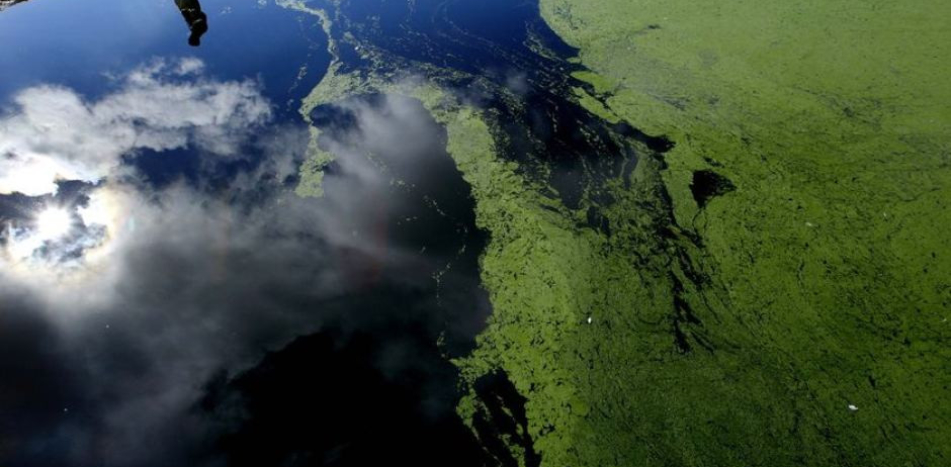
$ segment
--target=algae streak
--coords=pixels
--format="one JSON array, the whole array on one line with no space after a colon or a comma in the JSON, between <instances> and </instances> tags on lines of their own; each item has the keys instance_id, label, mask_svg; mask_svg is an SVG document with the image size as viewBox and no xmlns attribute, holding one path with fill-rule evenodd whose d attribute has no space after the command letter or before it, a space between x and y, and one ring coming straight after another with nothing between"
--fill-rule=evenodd
<instances>
[{"instance_id":1,"label":"algae streak","mask_svg":"<svg viewBox=\"0 0 951 467\"><path fill-rule=\"evenodd\" d=\"M583 338L600 352L561 362L560 369L583 374L572 387L592 409L579 414L565 412L551 419L553 430L573 433L561 444L549 447L548 465L790 465L921 466L951 464L951 403L947 398L951 384L951 245L944 227L951 224L951 64L951 3L934 0L906 2L699 2L624 0L541 0L542 13L558 33L580 49L580 62L593 71L574 74L591 86L578 100L604 119L616 115L648 133L668 135L677 146L665 155L664 183L671 198L677 224L695 233L698 248L688 261L697 265L703 289L684 291L691 302L709 306L697 311L712 348L679 356L652 345L650 320L641 315L650 303L635 304L624 321ZM574 329L554 321L548 325L519 320L508 325L525 329L521 352L554 333ZM534 291L510 291L506 300L532 302ZM618 290L615 284L598 283L580 289L607 291ZM709 180L729 181L710 189Z\"/></svg>"}]
</instances>

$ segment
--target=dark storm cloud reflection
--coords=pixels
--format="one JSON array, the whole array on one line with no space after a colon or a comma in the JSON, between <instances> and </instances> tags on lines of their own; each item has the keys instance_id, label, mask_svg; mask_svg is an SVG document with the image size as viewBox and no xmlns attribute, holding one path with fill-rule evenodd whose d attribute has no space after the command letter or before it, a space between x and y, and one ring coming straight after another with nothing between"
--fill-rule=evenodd
<instances>
[{"instance_id":1,"label":"dark storm cloud reflection","mask_svg":"<svg viewBox=\"0 0 951 467\"><path fill-rule=\"evenodd\" d=\"M164 118L161 136L176 141L161 147L188 147L206 160L198 177L157 188L128 165L98 164L91 178L106 177L89 189L89 199L105 198L125 216L93 269L82 257L66 271L33 274L24 266L0 272L0 461L5 466L318 465L326 461L355 466L368 459L367 448L409 459L427 446L445 457L419 456L423 464L446 462L450 447L457 454L477 451L454 415L456 371L440 354L464 351L484 321L488 309L475 266L485 238L475 227L468 188L444 151L444 135L420 106L409 100L373 96L323 110L324 145L338 156L325 182L326 196L320 200L299 198L290 191L307 142L305 129L280 124L225 125L227 146L213 144L214 127L200 127L200 141L185 143L195 127L172 125ZM217 161L250 160L222 181ZM14 143L40 151L44 146L27 130ZM260 96L241 83L240 94L258 106ZM83 167L82 153L54 163ZM133 126L148 133L148 123L132 116ZM235 134L241 129L255 132L254 140ZM118 146L127 156L134 144ZM301 438L301 432L324 438Z\"/></svg>"}]
</instances>

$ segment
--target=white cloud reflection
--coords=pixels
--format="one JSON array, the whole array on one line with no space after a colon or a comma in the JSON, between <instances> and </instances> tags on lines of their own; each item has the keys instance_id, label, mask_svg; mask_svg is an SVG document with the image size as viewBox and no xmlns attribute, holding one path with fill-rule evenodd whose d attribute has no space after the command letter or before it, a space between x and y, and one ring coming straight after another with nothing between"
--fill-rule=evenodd
<instances>
[{"instance_id":1,"label":"white cloud reflection","mask_svg":"<svg viewBox=\"0 0 951 467\"><path fill-rule=\"evenodd\" d=\"M37 233L27 220L0 232L0 245L27 245L18 255L0 253L0 339L27 335L4 354L12 362L34 357L32 369L6 378L16 385L50 390L34 398L43 409L0 403L16 422L0 432L10 445L43 445L48 465L198 465L186 459L208 425L190 412L210 378L221 370L237 372L256 363L264 351L278 349L298 335L311 333L328 320L346 320L354 326L377 319L377 299L380 313L420 313L436 305L428 298L404 309L382 293L397 289L413 295L434 288L433 271L446 271L459 254L462 237L448 241L430 226L457 229L459 220L434 214L440 207L415 209L430 195L453 201L452 193L437 191L451 162L447 157L441 170L431 157L444 137L421 106L406 99L383 98L371 104L358 101L340 107L354 116L355 124L325 132L324 143L337 157L333 174L325 178L326 195L320 200L298 198L290 187L310 139L306 127L273 123L269 105L254 82L221 82L208 79L199 61L156 62L118 78L119 90L90 104L70 90L45 86L19 93L16 112L0 118L0 148L18 153L0 162L0 189L15 191L17 164L36 168L40 184L25 186L46 197L29 208L67 207L73 216L74 230L62 237L31 244L21 243ZM256 162L232 173L208 170L195 179L155 187L134 176L120 176L122 155L136 149L195 148L218 156ZM55 198L56 184L46 165L78 171L99 184L83 188L81 200L69 205L67 184ZM471 286L446 288L439 300L472 304L479 285L472 279ZM390 229L417 214L436 222L396 231ZM379 164L384 162L413 183L395 184ZM50 407L69 407L69 416L36 417ZM371 161L367 154L387 154ZM355 296L361 305L351 310Z\"/></svg>"},{"instance_id":2,"label":"white cloud reflection","mask_svg":"<svg viewBox=\"0 0 951 467\"><path fill-rule=\"evenodd\" d=\"M72 89L51 85L43 85L25 89L14 96L12 106L0 116L0 194L20 193L33 197L56 194L59 180L73 180L97 183L124 170L121 159L140 150L160 151L190 148L219 157L235 157L241 144L272 119L271 105L261 93L261 85L253 80L223 81L206 76L204 63L195 57L176 60L156 59L123 75L104 78L115 88L97 100L89 101ZM96 263L117 247L113 243L121 231L134 225L131 204L145 204L114 183L107 183L90 192L88 203L73 207L49 205L32 214L33 221L7 225L0 235L3 245L0 261L7 277L14 275L28 283L63 286L84 272L101 270L104 266ZM71 221L69 228L51 239L42 212L67 212Z\"/></svg>"},{"instance_id":3,"label":"white cloud reflection","mask_svg":"<svg viewBox=\"0 0 951 467\"><path fill-rule=\"evenodd\" d=\"M119 167L122 156L139 149L160 151L193 146L218 155L230 155L251 129L265 123L271 119L271 108L255 81L219 81L205 76L203 63L199 59L189 58L175 61L157 60L117 78L118 89L94 102L87 102L74 90L50 84L24 89L13 98L14 105L0 119L0 194L18 192L31 196L56 193L56 180L80 180L97 183Z\"/></svg>"}]
</instances>

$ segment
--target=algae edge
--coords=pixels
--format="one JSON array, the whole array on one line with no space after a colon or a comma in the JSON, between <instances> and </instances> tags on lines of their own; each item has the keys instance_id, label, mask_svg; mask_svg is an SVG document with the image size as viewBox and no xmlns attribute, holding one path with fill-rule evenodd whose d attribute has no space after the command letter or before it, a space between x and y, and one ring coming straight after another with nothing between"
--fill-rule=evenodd
<instances>
[{"instance_id":1,"label":"algae edge","mask_svg":"<svg viewBox=\"0 0 951 467\"><path fill-rule=\"evenodd\" d=\"M659 356L689 353L694 347L713 348L702 335L702 323L697 317L687 295L699 280L684 249L693 247L672 223L658 172L663 163L656 155L634 160L629 153L606 154L614 175L584 182L582 200L569 210L542 179L558 169L538 160L514 162L501 157L499 146L509 143L499 114L469 107L440 86L460 79L460 73L415 63L398 66L424 72L426 80L391 72L375 73L351 69L336 59L327 75L305 101L301 111L306 120L314 107L356 94L378 92L397 93L418 98L447 129L448 150L474 191L479 227L491 232L492 240L482 259L482 276L495 308L487 329L479 338L479 348L471 357L456 359L471 394L460 404L460 413L501 464L536 465L540 457L544 465L592 465L602 462L596 453L606 453L617 462L625 444L615 444L613 420L620 420L626 381L612 374L615 367L626 364L630 344ZM667 150L665 144L625 125L603 124L609 138L649 156L653 149ZM490 403L499 391L481 392L481 383L500 374L524 397L524 414L514 414L518 409ZM314 129L310 162L302 167L302 185L319 189L300 193L319 195L320 170L333 156L319 149L319 131ZM497 424L500 409L516 428L500 435L504 449L492 449L478 427L490 417ZM375 66L393 60L366 42L349 47ZM517 108L517 97L496 86L491 90ZM612 394L611 399L598 402L592 384ZM338 32L335 36L352 43L356 39L347 32ZM329 29L331 13L322 12L325 30ZM636 320L643 337L631 332ZM597 368L593 362L603 359L607 364ZM332 54L340 46L330 41ZM576 90L570 100L579 98L581 90Z\"/></svg>"},{"instance_id":2,"label":"algae edge","mask_svg":"<svg viewBox=\"0 0 951 467\"><path fill-rule=\"evenodd\" d=\"M426 69L437 78L409 85L405 76L344 73L339 63L311 95L311 105L333 101L355 92L397 92L418 97L446 128L449 150L477 197L477 222L493 236L482 262L483 279L496 309L474 355L456 361L473 390L459 409L473 426L478 414L493 410L473 387L478 380L501 369L525 400L525 423L517 422L506 443L511 458L523 464L537 461L524 445L527 438L545 465L820 465L831 461L848 465L859 460L893 459L902 445L880 443L879 427L883 418L891 424L886 437L904 431L886 416L905 409L900 406L869 410L874 393L864 386L880 387L882 380L896 380L887 367L857 372L851 353L858 342L835 343L835 336L818 333L818 342L832 345L802 353L822 324L807 316L805 323L779 322L765 310L750 309L750 297L731 294L723 277L715 239L697 225L706 220L693 203L689 176L684 183L671 182L671 174L695 172L663 167L695 144L674 127L650 128L656 132L669 132L678 144L666 159L642 158L631 173L605 181L600 191L614 200L599 206L590 197L571 210L550 196L550 187L501 154L506 137L493 113L450 102L439 80L447 71ZM609 123L635 119L606 95L618 86L590 72L580 71L574 76L584 82L573 88L576 100ZM720 151L708 150L702 168L728 175L735 191L713 188L704 212L712 212L743 193L747 180L725 168ZM762 264L760 276L783 275L782 264ZM664 213L672 205L677 219L699 234L682 231ZM371 44L360 44L365 59L384 61L392 57L375 56ZM329 154L317 154L309 172L316 173ZM922 453L935 446L926 435L920 435ZM932 374L941 364L926 363L922 371ZM853 415L846 407L854 401L861 410ZM855 388L837 382L845 374Z\"/></svg>"}]
</instances>

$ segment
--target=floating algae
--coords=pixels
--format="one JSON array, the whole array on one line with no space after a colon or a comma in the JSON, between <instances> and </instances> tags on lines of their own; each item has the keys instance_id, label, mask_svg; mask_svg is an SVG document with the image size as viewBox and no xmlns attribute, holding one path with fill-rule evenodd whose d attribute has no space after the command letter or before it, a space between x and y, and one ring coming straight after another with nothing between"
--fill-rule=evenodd
<instances>
[{"instance_id":1,"label":"floating algae","mask_svg":"<svg viewBox=\"0 0 951 467\"><path fill-rule=\"evenodd\" d=\"M458 409L499 463L558 466L607 465L940 465L948 462L951 410L942 397L951 381L946 343L951 329L940 322L951 306L949 248L940 236L951 197L947 102L951 92L942 74L948 31L940 26L942 4L920 1L920 9L874 8L856 1L845 17L824 3L701 5L679 2L546 0L512 22L532 32L519 41L516 26L483 30L462 20L469 13L461 2L411 2L404 7L379 2L298 4L323 20L336 60L301 112L357 94L394 93L419 99L446 131L447 150L473 192L478 226L492 235L479 265L494 310L473 354L453 356L470 391ZM311 159L302 169L301 194L319 194L321 170L334 157L321 149L314 129ZM500 378L519 393L499 406L492 390L477 390ZM541 17L581 52L577 55L546 32ZM509 418L511 430L487 431L484 424ZM895 46L910 35L909 24L921 35L903 48Z\"/></svg>"},{"instance_id":2,"label":"floating algae","mask_svg":"<svg viewBox=\"0 0 951 467\"><path fill-rule=\"evenodd\" d=\"M939 324L951 306L951 248L940 232L951 219L951 132L951 85L946 79L951 36L946 20L951 11L947 2L737 2L710 4L687 2L541 0L542 14L557 32L580 49L580 62L594 72L577 76L604 94L603 106L647 132L669 135L677 146L663 158L669 167L662 172L678 223L694 234L702 250L700 271L705 280L698 297L711 306L704 327L713 341L724 343L708 355L672 359L662 365L630 360L643 371L653 372L653 380L623 379L629 430L643 434L624 445L621 423L602 447L636 454L629 465L942 465L948 463L951 407L944 398L950 383L948 342L950 328ZM712 189L713 198L697 190L702 184Z\"/></svg>"}]
</instances>

